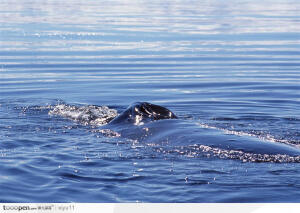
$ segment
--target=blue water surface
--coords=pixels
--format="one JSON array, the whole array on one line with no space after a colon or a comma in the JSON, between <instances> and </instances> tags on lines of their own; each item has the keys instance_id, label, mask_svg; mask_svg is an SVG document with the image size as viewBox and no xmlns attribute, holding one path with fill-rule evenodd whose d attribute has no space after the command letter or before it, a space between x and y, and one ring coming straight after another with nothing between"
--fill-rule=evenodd
<instances>
[{"instance_id":1,"label":"blue water surface","mask_svg":"<svg viewBox=\"0 0 300 213\"><path fill-rule=\"evenodd\" d=\"M230 1L206 0L202 1L186 0L171 1L167 0L117 0L111 1L73 0L67 1L5 0L0 3L0 202L300 202L300 156L289 156L283 147L281 155L273 155L267 147L259 149L260 143L278 147L287 146L300 151L300 2L296 0L256 0ZM166 107L174 112L180 119L155 121L145 123L120 125L112 127L78 119L78 115L87 116L87 109L92 106L105 106L121 114L131 103L145 101ZM63 111L52 113L57 107ZM80 111L71 111L74 107Z\"/></svg>"}]
</instances>

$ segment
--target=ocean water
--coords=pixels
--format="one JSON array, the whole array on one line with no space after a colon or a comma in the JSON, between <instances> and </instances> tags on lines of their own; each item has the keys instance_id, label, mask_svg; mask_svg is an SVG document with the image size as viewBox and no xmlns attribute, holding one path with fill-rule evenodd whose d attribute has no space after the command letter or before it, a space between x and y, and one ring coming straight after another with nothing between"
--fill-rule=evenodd
<instances>
[{"instance_id":1,"label":"ocean water","mask_svg":"<svg viewBox=\"0 0 300 213\"><path fill-rule=\"evenodd\" d=\"M295 0L259 0L228 1L206 0L202 1L184 0L172 1L118 0L110 1L72 0L68 1L0 0L0 202L221 202L300 202L300 12L300 2ZM166 107L177 115L178 119L125 121L110 125L109 120L121 114L129 106L136 102L147 102Z\"/></svg>"}]
</instances>

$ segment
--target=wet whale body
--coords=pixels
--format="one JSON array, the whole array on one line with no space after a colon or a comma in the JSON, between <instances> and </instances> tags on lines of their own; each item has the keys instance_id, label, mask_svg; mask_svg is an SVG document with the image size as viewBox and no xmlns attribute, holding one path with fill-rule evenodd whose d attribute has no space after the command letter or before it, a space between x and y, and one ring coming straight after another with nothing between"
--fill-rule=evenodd
<instances>
[{"instance_id":1,"label":"wet whale body","mask_svg":"<svg viewBox=\"0 0 300 213\"><path fill-rule=\"evenodd\" d=\"M123 112L118 116L111 121L110 124L114 124L127 122L137 124L143 123L147 121L161 120L164 119L176 119L177 117L175 114L168 109L164 107L146 102L136 102L130 106Z\"/></svg>"},{"instance_id":2,"label":"wet whale body","mask_svg":"<svg viewBox=\"0 0 300 213\"><path fill-rule=\"evenodd\" d=\"M119 114L116 110L105 107L87 106L83 107L65 106L55 107L49 114L61 115L83 123L93 125L98 124L99 132L115 132L118 137L130 139L136 143L142 144L146 146L156 147L158 152L169 153L177 152L195 156L205 152L223 158L239 159L243 161L266 162L300 162L300 149L294 146L276 142L271 142L250 136L240 135L232 133L228 134L221 130L204 127L192 120L179 119L173 112L166 108L161 106L145 102L136 102Z\"/></svg>"},{"instance_id":3,"label":"wet whale body","mask_svg":"<svg viewBox=\"0 0 300 213\"><path fill-rule=\"evenodd\" d=\"M290 145L274 142L264 141L255 137L235 135L233 134L227 135L220 130L201 127L195 123L179 119L175 114L168 109L164 107L145 102L137 102L130 106L123 112L109 123L109 125L130 123L137 124L143 124L142 126L138 125L132 125L131 128L123 128L119 126L116 128L123 136L130 137L135 140L151 143L159 143L163 145L163 147L171 145L171 147L175 146L179 147L184 144L188 144L190 148L199 148L221 153L225 156L230 156L230 154L238 155L242 153L254 153L260 155L260 157L270 157L270 155L278 155L300 156L300 150ZM162 120L158 122L150 122L148 121ZM173 120L165 120L167 119L175 119ZM227 152L223 150L231 150Z\"/></svg>"}]
</instances>

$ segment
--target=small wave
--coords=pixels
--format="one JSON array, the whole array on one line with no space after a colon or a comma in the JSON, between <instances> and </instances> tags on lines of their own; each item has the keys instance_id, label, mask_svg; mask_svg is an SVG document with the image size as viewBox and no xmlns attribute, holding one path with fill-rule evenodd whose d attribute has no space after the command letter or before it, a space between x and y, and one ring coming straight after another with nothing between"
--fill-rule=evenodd
<instances>
[{"instance_id":1,"label":"small wave","mask_svg":"<svg viewBox=\"0 0 300 213\"><path fill-rule=\"evenodd\" d=\"M125 176L124 178L122 174L118 174L114 177L115 176L107 177L95 177L78 174L78 171L76 171L77 174L72 173L65 171L67 172L64 172L58 173L58 177L59 176L62 178L70 179L76 181L95 182L116 182L123 183L131 181L135 181L140 180L145 178L142 176L137 175L131 176Z\"/></svg>"},{"instance_id":2,"label":"small wave","mask_svg":"<svg viewBox=\"0 0 300 213\"><path fill-rule=\"evenodd\" d=\"M93 133L100 133L106 137L114 138L115 137L121 137L121 134L112 130L108 129L94 129L90 131Z\"/></svg>"},{"instance_id":3,"label":"small wave","mask_svg":"<svg viewBox=\"0 0 300 213\"><path fill-rule=\"evenodd\" d=\"M107 124L110 121L118 115L117 111L113 109L111 109L106 106L94 106L92 105L79 107L77 106L72 106L64 104L58 104L51 109L48 114L51 115L56 115L64 117L80 123L84 125L94 125L99 126Z\"/></svg>"}]
</instances>

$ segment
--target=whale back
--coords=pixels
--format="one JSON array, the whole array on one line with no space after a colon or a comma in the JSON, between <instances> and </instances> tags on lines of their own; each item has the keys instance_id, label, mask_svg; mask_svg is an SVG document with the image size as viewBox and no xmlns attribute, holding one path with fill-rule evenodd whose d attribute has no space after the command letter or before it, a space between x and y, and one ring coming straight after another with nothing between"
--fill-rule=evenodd
<instances>
[{"instance_id":1,"label":"whale back","mask_svg":"<svg viewBox=\"0 0 300 213\"><path fill-rule=\"evenodd\" d=\"M168 109L164 107L157 105L145 102L136 102L129 107L123 112L118 116L111 121L110 124L114 124L124 122L129 123L140 124L146 121L151 121L165 119L176 119L177 117L175 114Z\"/></svg>"}]
</instances>

